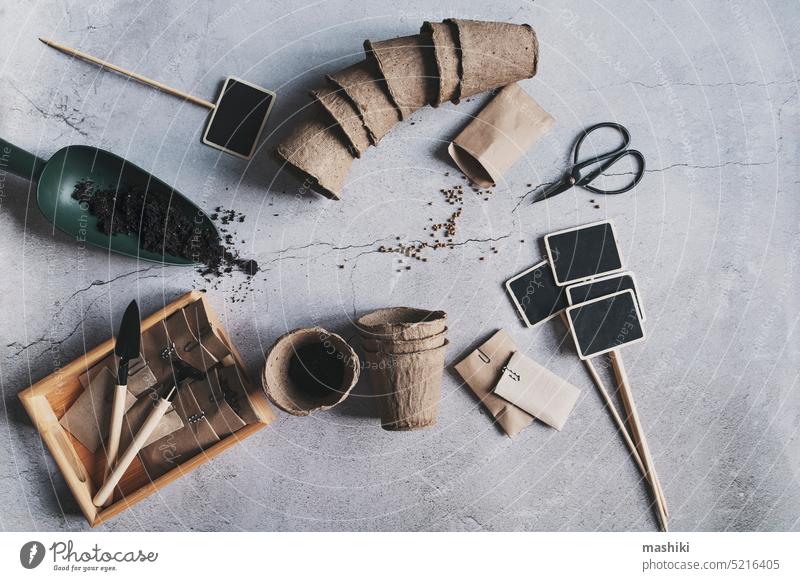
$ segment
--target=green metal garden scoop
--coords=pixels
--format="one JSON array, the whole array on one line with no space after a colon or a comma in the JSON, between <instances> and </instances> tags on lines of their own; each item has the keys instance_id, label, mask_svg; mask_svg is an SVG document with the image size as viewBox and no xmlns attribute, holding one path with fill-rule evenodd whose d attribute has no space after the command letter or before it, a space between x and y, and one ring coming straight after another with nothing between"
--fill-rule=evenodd
<instances>
[{"instance_id":1,"label":"green metal garden scoop","mask_svg":"<svg viewBox=\"0 0 800 581\"><path fill-rule=\"evenodd\" d=\"M7 170L23 178L37 181L37 203L44 216L57 227L76 239L110 251L143 260L173 265L190 265L198 262L190 258L149 251L141 247L138 236L125 234L106 235L98 227L98 219L89 213L86 203L72 197L76 185L89 180L96 186L116 190L122 188L135 188L148 194L168 196L170 209L191 219L198 235L219 239L219 234L210 218L198 207L182 194L141 168L110 152L90 146L68 146L61 149L46 161L0 138L0 170Z\"/></svg>"}]
</instances>

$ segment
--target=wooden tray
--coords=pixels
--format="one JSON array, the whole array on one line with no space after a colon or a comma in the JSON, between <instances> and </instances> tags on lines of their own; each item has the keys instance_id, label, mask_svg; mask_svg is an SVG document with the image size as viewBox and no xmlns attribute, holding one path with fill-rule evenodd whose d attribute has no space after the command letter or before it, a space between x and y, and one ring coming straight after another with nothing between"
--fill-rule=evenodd
<instances>
[{"instance_id":1,"label":"wooden tray","mask_svg":"<svg viewBox=\"0 0 800 581\"><path fill-rule=\"evenodd\" d=\"M115 491L114 503L102 509L95 506L91 500L98 489L104 466L102 447L93 454L59 424L60 418L84 390L78 378L90 368L113 352L114 340L110 339L20 393L19 397L59 468L88 522L94 527L117 515L175 480L188 473L269 424L275 416L263 392L247 380L241 357L203 293L192 291L143 320L141 326L142 332L195 301L202 301L210 321L229 348L236 364L248 388L248 396L259 421L249 424L154 480L150 479L138 457L126 472Z\"/></svg>"}]
</instances>

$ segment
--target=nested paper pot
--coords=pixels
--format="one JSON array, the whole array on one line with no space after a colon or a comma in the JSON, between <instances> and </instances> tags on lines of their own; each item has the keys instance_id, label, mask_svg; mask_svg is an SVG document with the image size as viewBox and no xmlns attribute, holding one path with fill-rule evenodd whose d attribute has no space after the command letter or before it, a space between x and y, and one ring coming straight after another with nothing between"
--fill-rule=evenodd
<instances>
[{"instance_id":1,"label":"nested paper pot","mask_svg":"<svg viewBox=\"0 0 800 581\"><path fill-rule=\"evenodd\" d=\"M447 341L442 346L427 350L404 354L394 354L365 351L365 366L369 371L373 389L380 402L382 427L387 430L404 431L428 428L436 424L438 419L438 412Z\"/></svg>"},{"instance_id":2,"label":"nested paper pot","mask_svg":"<svg viewBox=\"0 0 800 581\"><path fill-rule=\"evenodd\" d=\"M320 327L296 329L280 337L266 353L266 361L262 376L262 383L268 398L279 408L293 415L306 416L315 411L327 410L342 402L348 395L357 382L360 372L360 362L354 350L343 338Z\"/></svg>"},{"instance_id":3,"label":"nested paper pot","mask_svg":"<svg viewBox=\"0 0 800 581\"><path fill-rule=\"evenodd\" d=\"M438 334L446 329L446 313L442 311L435 311L406 307L392 307L375 311L358 319L356 323L362 338L389 340L411 340L428 338Z\"/></svg>"},{"instance_id":4,"label":"nested paper pot","mask_svg":"<svg viewBox=\"0 0 800 581\"><path fill-rule=\"evenodd\" d=\"M393 354L404 354L427 350L444 345L447 337L447 326L442 332L427 338L406 340L391 338L387 339L364 337L362 341L365 351L378 352Z\"/></svg>"}]
</instances>

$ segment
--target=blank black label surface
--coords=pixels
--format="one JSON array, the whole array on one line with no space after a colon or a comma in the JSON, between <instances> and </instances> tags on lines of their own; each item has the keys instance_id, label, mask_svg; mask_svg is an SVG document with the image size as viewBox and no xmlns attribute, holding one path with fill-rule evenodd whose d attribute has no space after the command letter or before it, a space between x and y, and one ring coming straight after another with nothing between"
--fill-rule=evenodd
<instances>
[{"instance_id":1,"label":"blank black label surface","mask_svg":"<svg viewBox=\"0 0 800 581\"><path fill-rule=\"evenodd\" d=\"M563 285L573 281L577 281L614 272L622 268L621 260L614 235L613 228L609 222L601 223L559 233L548 235L545 240L557 283Z\"/></svg>"},{"instance_id":2,"label":"blank black label surface","mask_svg":"<svg viewBox=\"0 0 800 581\"><path fill-rule=\"evenodd\" d=\"M581 357L586 358L603 353L643 338L644 332L638 314L633 293L629 290L620 293L568 308L567 313L577 348Z\"/></svg>"},{"instance_id":3,"label":"blank black label surface","mask_svg":"<svg viewBox=\"0 0 800 581\"><path fill-rule=\"evenodd\" d=\"M546 261L537 265L532 269L519 275L507 282L507 289L511 294L516 306L527 325L532 326L551 317L568 306L564 287L556 285L550 265Z\"/></svg>"},{"instance_id":4,"label":"blank black label surface","mask_svg":"<svg viewBox=\"0 0 800 581\"><path fill-rule=\"evenodd\" d=\"M579 283L568 287L568 298L571 305L575 305L595 299L613 294L625 290L631 290L634 294L639 312L640 318L644 319L643 312L633 277L629 274L620 274L597 280L593 280L589 282Z\"/></svg>"},{"instance_id":5,"label":"blank black label surface","mask_svg":"<svg viewBox=\"0 0 800 581\"><path fill-rule=\"evenodd\" d=\"M269 92L229 78L223 89L223 93L218 102L212 119L205 136L206 141L246 157L250 156L258 138L268 113L273 97Z\"/></svg>"}]
</instances>

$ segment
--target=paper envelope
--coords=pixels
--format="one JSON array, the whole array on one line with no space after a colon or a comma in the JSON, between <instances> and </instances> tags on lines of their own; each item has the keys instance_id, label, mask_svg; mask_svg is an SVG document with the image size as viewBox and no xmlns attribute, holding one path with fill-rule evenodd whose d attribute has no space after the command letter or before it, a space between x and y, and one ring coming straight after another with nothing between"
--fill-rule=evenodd
<instances>
[{"instance_id":1,"label":"paper envelope","mask_svg":"<svg viewBox=\"0 0 800 581\"><path fill-rule=\"evenodd\" d=\"M558 430L562 429L580 394L580 390L548 370L520 352L515 352L503 370L502 375L494 390L495 394L516 405L541 421Z\"/></svg>"},{"instance_id":2,"label":"paper envelope","mask_svg":"<svg viewBox=\"0 0 800 581\"><path fill-rule=\"evenodd\" d=\"M517 349L512 339L505 330L500 329L491 338L469 354L462 361L455 365L455 369L475 394L492 414L503 429L508 435L513 437L533 421L533 417L506 400L496 395L492 391L500 378L503 368Z\"/></svg>"}]
</instances>

